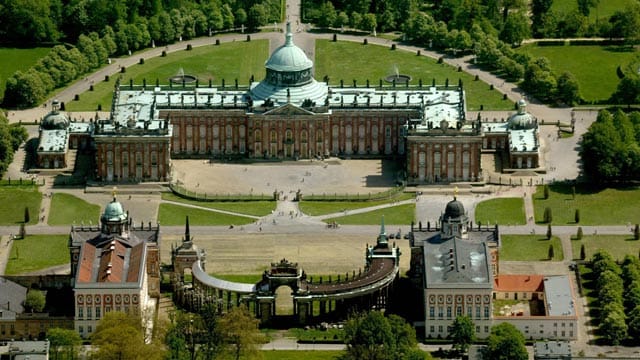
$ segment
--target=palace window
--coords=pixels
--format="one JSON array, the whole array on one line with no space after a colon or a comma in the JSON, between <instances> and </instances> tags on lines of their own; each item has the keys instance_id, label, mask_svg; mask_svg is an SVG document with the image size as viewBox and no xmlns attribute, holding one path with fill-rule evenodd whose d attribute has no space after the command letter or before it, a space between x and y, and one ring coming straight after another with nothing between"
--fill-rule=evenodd
<instances>
[{"instance_id":1,"label":"palace window","mask_svg":"<svg viewBox=\"0 0 640 360\"><path fill-rule=\"evenodd\" d=\"M485 306L484 309L484 316L485 318L489 318L490 317L490 313L489 306Z\"/></svg>"},{"instance_id":2,"label":"palace window","mask_svg":"<svg viewBox=\"0 0 640 360\"><path fill-rule=\"evenodd\" d=\"M448 306L447 309L447 318L451 318L452 316L452 310L451 306Z\"/></svg>"},{"instance_id":3,"label":"palace window","mask_svg":"<svg viewBox=\"0 0 640 360\"><path fill-rule=\"evenodd\" d=\"M476 306L475 316L478 320L479 319L481 314L481 310L480 306Z\"/></svg>"},{"instance_id":4,"label":"palace window","mask_svg":"<svg viewBox=\"0 0 640 360\"><path fill-rule=\"evenodd\" d=\"M430 306L429 309L429 316L430 318L434 318L435 316L435 308L434 306Z\"/></svg>"},{"instance_id":5,"label":"palace window","mask_svg":"<svg viewBox=\"0 0 640 360\"><path fill-rule=\"evenodd\" d=\"M462 314L462 306L457 306L456 311L456 316L461 316Z\"/></svg>"},{"instance_id":6,"label":"palace window","mask_svg":"<svg viewBox=\"0 0 640 360\"><path fill-rule=\"evenodd\" d=\"M467 309L467 315L470 319L472 316L472 306L468 306Z\"/></svg>"},{"instance_id":7,"label":"palace window","mask_svg":"<svg viewBox=\"0 0 640 360\"><path fill-rule=\"evenodd\" d=\"M444 310L442 306L439 306L438 309L438 316L439 318L443 318L444 314Z\"/></svg>"},{"instance_id":8,"label":"palace window","mask_svg":"<svg viewBox=\"0 0 640 360\"><path fill-rule=\"evenodd\" d=\"M271 130L270 135L271 140L269 141L273 142L277 142L277 134L275 130Z\"/></svg>"},{"instance_id":9,"label":"palace window","mask_svg":"<svg viewBox=\"0 0 640 360\"><path fill-rule=\"evenodd\" d=\"M101 308L98 306L96 306L95 311L96 319L100 319L101 317Z\"/></svg>"},{"instance_id":10,"label":"palace window","mask_svg":"<svg viewBox=\"0 0 640 360\"><path fill-rule=\"evenodd\" d=\"M81 321L83 319L84 315L84 307L78 307L78 317Z\"/></svg>"},{"instance_id":11,"label":"palace window","mask_svg":"<svg viewBox=\"0 0 640 360\"><path fill-rule=\"evenodd\" d=\"M87 307L87 319L91 320L92 318L92 309L91 307Z\"/></svg>"}]
</instances>

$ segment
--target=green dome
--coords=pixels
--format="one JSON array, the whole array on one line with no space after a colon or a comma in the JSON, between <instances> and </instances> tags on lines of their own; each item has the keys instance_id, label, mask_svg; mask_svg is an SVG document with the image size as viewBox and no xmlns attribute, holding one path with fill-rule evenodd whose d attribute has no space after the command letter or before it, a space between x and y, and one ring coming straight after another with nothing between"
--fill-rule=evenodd
<instances>
[{"instance_id":1,"label":"green dome","mask_svg":"<svg viewBox=\"0 0 640 360\"><path fill-rule=\"evenodd\" d=\"M536 126L536 121L535 117L526 111L527 104L524 99L520 99L517 104L518 106L518 112L508 118L508 125L509 129L516 130L521 130L535 128Z\"/></svg>"},{"instance_id":2,"label":"green dome","mask_svg":"<svg viewBox=\"0 0 640 360\"><path fill-rule=\"evenodd\" d=\"M43 120L41 125L42 129L47 130L64 130L68 128L69 124L69 119L63 114L55 110L45 116Z\"/></svg>"},{"instance_id":3,"label":"green dome","mask_svg":"<svg viewBox=\"0 0 640 360\"><path fill-rule=\"evenodd\" d=\"M303 50L296 46L293 42L292 38L293 36L290 29L290 25L288 22L285 44L278 48L270 57L265 64L265 68L280 72L294 72L308 70L313 67L313 63L306 55Z\"/></svg>"},{"instance_id":4,"label":"green dome","mask_svg":"<svg viewBox=\"0 0 640 360\"><path fill-rule=\"evenodd\" d=\"M464 215L465 213L464 207L462 203L455 198L446 205L445 213L444 214L444 219L448 219L451 218L453 219L458 218Z\"/></svg>"},{"instance_id":5,"label":"green dome","mask_svg":"<svg viewBox=\"0 0 640 360\"><path fill-rule=\"evenodd\" d=\"M117 201L115 197L106 207L102 216L103 220L110 221L110 222L115 221L119 221L126 220L127 216L123 209L121 203Z\"/></svg>"}]
</instances>

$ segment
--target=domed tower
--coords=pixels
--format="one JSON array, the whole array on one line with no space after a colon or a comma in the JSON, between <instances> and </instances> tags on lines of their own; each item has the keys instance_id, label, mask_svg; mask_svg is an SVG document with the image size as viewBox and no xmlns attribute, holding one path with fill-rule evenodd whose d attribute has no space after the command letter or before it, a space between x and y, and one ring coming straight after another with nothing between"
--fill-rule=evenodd
<instances>
[{"instance_id":1,"label":"domed tower","mask_svg":"<svg viewBox=\"0 0 640 360\"><path fill-rule=\"evenodd\" d=\"M465 239L468 238L468 217L466 214L463 204L454 196L453 200L447 203L444 214L440 216L441 234L443 238L457 237Z\"/></svg>"},{"instance_id":2,"label":"domed tower","mask_svg":"<svg viewBox=\"0 0 640 360\"><path fill-rule=\"evenodd\" d=\"M60 104L58 100L54 100L52 103L52 111L43 118L40 128L40 130L66 130L69 126L70 122L67 116L59 111L60 109Z\"/></svg>"},{"instance_id":3,"label":"domed tower","mask_svg":"<svg viewBox=\"0 0 640 360\"><path fill-rule=\"evenodd\" d=\"M509 129L514 130L518 130L531 129L536 127L536 121L535 117L526 111L527 104L524 99L520 99L517 104L518 108L517 113L510 116L508 120L508 125Z\"/></svg>"},{"instance_id":4,"label":"domed tower","mask_svg":"<svg viewBox=\"0 0 640 360\"><path fill-rule=\"evenodd\" d=\"M268 99L280 103L291 103L298 104L305 100L319 101L325 98L328 90L326 84L317 82L312 75L313 63L307 56L303 50L294 44L290 23L287 23L286 28L285 43L273 52L269 58L265 63L266 71L266 76L264 80L252 87L251 92L251 96L257 100L264 100Z\"/></svg>"},{"instance_id":5,"label":"domed tower","mask_svg":"<svg viewBox=\"0 0 640 360\"><path fill-rule=\"evenodd\" d=\"M105 234L113 234L124 235L128 230L129 215L123 209L122 204L116 200L115 190L113 193L113 199L105 208L104 212L101 217L101 231Z\"/></svg>"}]
</instances>

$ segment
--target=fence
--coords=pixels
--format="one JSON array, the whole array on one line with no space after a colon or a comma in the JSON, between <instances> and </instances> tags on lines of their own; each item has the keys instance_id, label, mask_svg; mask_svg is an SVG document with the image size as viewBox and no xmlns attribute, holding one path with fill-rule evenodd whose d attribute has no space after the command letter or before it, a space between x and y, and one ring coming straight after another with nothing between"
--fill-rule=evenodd
<instances>
[{"instance_id":1,"label":"fence","mask_svg":"<svg viewBox=\"0 0 640 360\"><path fill-rule=\"evenodd\" d=\"M375 193L359 194L361 193L351 194L337 194L339 193L329 194L324 193L322 194L316 194L304 195L303 198L306 201L367 201L384 200L392 198L397 196L404 191L404 187L400 186L381 192Z\"/></svg>"},{"instance_id":2,"label":"fence","mask_svg":"<svg viewBox=\"0 0 640 360\"><path fill-rule=\"evenodd\" d=\"M173 193L180 197L191 200L207 202L222 201L226 201L230 202L237 201L270 201L274 199L274 195L256 194L233 194L229 193L225 194L208 194L204 192L199 193L194 191L191 191L181 186L174 183L170 183L169 186Z\"/></svg>"}]
</instances>

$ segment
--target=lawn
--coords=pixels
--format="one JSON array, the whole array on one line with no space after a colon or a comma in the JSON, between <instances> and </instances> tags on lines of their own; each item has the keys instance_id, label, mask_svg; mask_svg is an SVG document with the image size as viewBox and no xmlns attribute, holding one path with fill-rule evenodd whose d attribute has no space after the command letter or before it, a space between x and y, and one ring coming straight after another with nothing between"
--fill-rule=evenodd
<instances>
[{"instance_id":1,"label":"lawn","mask_svg":"<svg viewBox=\"0 0 640 360\"><path fill-rule=\"evenodd\" d=\"M580 209L580 225L613 225L634 224L638 222L638 203L640 203L640 191L637 187L619 188L607 188L603 189L585 185L575 185L575 198L574 200L572 186L568 184L549 185L549 198L545 201L543 187L539 186L533 198L535 211L535 218L537 223L543 223L545 206L552 210L552 224L559 225L574 224L575 209Z\"/></svg>"},{"instance_id":2,"label":"lawn","mask_svg":"<svg viewBox=\"0 0 640 360\"><path fill-rule=\"evenodd\" d=\"M556 74L560 74L565 71L571 72L578 81L581 95L584 100L588 101L607 100L616 89L619 79L616 74L616 70L619 65L623 68L635 59L637 52L627 51L620 51L619 47L583 46L538 46L534 44L522 46L518 51L528 53L534 57L547 57L550 61L550 65Z\"/></svg>"},{"instance_id":3,"label":"lawn","mask_svg":"<svg viewBox=\"0 0 640 360\"><path fill-rule=\"evenodd\" d=\"M68 247L68 235L27 235L26 239L14 240L12 246L5 272L8 275L13 275L45 269L54 266L66 264L70 262Z\"/></svg>"},{"instance_id":4,"label":"lawn","mask_svg":"<svg viewBox=\"0 0 640 360\"><path fill-rule=\"evenodd\" d=\"M289 336L295 337L296 339L304 341L323 340L342 340L344 336L344 330L340 329L332 328L325 330L311 328L307 329L297 328L292 328L288 330Z\"/></svg>"},{"instance_id":5,"label":"lawn","mask_svg":"<svg viewBox=\"0 0 640 360\"><path fill-rule=\"evenodd\" d=\"M328 360L337 359L344 354L344 351L318 351L280 350L273 350L269 351L262 351L261 353L264 360Z\"/></svg>"},{"instance_id":6,"label":"lawn","mask_svg":"<svg viewBox=\"0 0 640 360\"><path fill-rule=\"evenodd\" d=\"M118 76L122 75L121 84L128 85L131 78L136 85L142 85L143 79L147 80L147 86L155 86L157 78L161 85L167 85L169 77L177 74L181 69L186 74L194 75L200 79L199 86L208 86L208 80L212 79L214 86L220 86L223 78L227 86L233 86L236 78L240 85L247 86L252 73L256 81L263 79L265 75L264 61L268 58L269 44L267 40L254 40L250 42L238 42L222 43L218 46L208 46L196 47L189 51L181 51L169 53L166 57L159 57L146 60L144 64L139 64L128 67L125 74L113 74L108 82L102 81L94 84L94 91L87 91L80 95L80 101L73 101L66 104L66 110L71 111L94 111L100 103L104 110L110 109L115 81Z\"/></svg>"},{"instance_id":7,"label":"lawn","mask_svg":"<svg viewBox=\"0 0 640 360\"><path fill-rule=\"evenodd\" d=\"M507 225L522 225L526 224L526 218L524 208L524 202L522 198L498 198L480 202L476 207L475 212L475 223L480 222L484 224L488 223L492 224Z\"/></svg>"},{"instance_id":8,"label":"lawn","mask_svg":"<svg viewBox=\"0 0 640 360\"><path fill-rule=\"evenodd\" d=\"M509 261L544 261L548 260L548 253L549 245L552 244L554 248L554 257L553 261L559 261L563 260L563 252L560 240L557 236L552 236L551 240L547 240L544 235L502 235L501 238L502 243L500 251L500 260Z\"/></svg>"},{"instance_id":9,"label":"lawn","mask_svg":"<svg viewBox=\"0 0 640 360\"><path fill-rule=\"evenodd\" d=\"M30 220L28 224L37 224L42 196L37 187L32 185L26 186L12 186L0 186L0 225L14 225L24 222L25 207L29 207L29 216Z\"/></svg>"},{"instance_id":10,"label":"lawn","mask_svg":"<svg viewBox=\"0 0 640 360\"><path fill-rule=\"evenodd\" d=\"M209 225L213 226L218 225L239 225L248 224L254 222L255 220L251 218L231 215L204 210L197 209L171 204L160 204L159 211L158 220L161 225L174 226L184 225L187 214L189 217L190 225L201 226L205 226Z\"/></svg>"},{"instance_id":11,"label":"lawn","mask_svg":"<svg viewBox=\"0 0 640 360\"><path fill-rule=\"evenodd\" d=\"M191 200L180 197L172 193L162 193L162 199L165 200L177 202L214 209L228 211L247 215L258 216L265 216L271 213L275 209L277 205L275 201L234 201L212 202Z\"/></svg>"},{"instance_id":12,"label":"lawn","mask_svg":"<svg viewBox=\"0 0 640 360\"><path fill-rule=\"evenodd\" d=\"M415 193L401 193L396 198L376 201L303 201L299 202L299 209L305 214L312 216L316 216L340 212L346 210L351 210L364 208L391 203L397 201L401 201L415 198Z\"/></svg>"},{"instance_id":13,"label":"lawn","mask_svg":"<svg viewBox=\"0 0 640 360\"><path fill-rule=\"evenodd\" d=\"M599 0L597 7L592 8L589 17L590 22L595 22L597 18L601 19L610 17L615 12L624 9L635 2L634 0ZM551 10L557 13L566 14L573 11L577 11L577 0L555 0L551 6Z\"/></svg>"},{"instance_id":14,"label":"lawn","mask_svg":"<svg viewBox=\"0 0 640 360\"><path fill-rule=\"evenodd\" d=\"M51 202L49 214L48 224L53 225L88 224L92 222L98 225L100 216L100 206L93 204L91 204L73 195L64 193L54 193Z\"/></svg>"},{"instance_id":15,"label":"lawn","mask_svg":"<svg viewBox=\"0 0 640 360\"><path fill-rule=\"evenodd\" d=\"M640 241L634 240L633 235L630 231L629 235L584 235L582 240L571 240L573 256L576 260L580 258L580 249L583 244L585 247L586 260L590 259L597 250L603 249L610 253L614 258L620 261L627 255L631 255L638 256L640 249Z\"/></svg>"},{"instance_id":16,"label":"lawn","mask_svg":"<svg viewBox=\"0 0 640 360\"><path fill-rule=\"evenodd\" d=\"M0 100L4 96L4 92L6 84L6 80L18 70L24 71L35 65L38 60L46 55L50 50L50 48L39 47L37 48L0 48Z\"/></svg>"},{"instance_id":17,"label":"lawn","mask_svg":"<svg viewBox=\"0 0 640 360\"><path fill-rule=\"evenodd\" d=\"M316 40L316 55L315 78L320 81L328 74L331 85L339 85L341 78L346 86L352 86L354 78L359 86L365 86L366 80L370 80L371 86L379 86L379 80L393 73L397 67L399 73L409 75L413 78L411 85L417 85L421 78L424 86L430 86L435 77L437 85L444 85L448 77L450 85L457 86L458 79L462 79L467 101L467 110L478 110L482 104L485 110L513 110L513 103L509 100L503 100L502 95L496 90L490 90L489 85L481 81L475 81L473 76L464 72L457 72L457 69L445 64L438 64L436 60L422 56L418 57L415 53L400 51L391 51L389 47L343 41L333 42L329 40Z\"/></svg>"},{"instance_id":18,"label":"lawn","mask_svg":"<svg viewBox=\"0 0 640 360\"><path fill-rule=\"evenodd\" d=\"M262 273L258 273L256 274L211 274L211 276L224 280L234 282L253 284L258 283L262 278Z\"/></svg>"},{"instance_id":19,"label":"lawn","mask_svg":"<svg viewBox=\"0 0 640 360\"><path fill-rule=\"evenodd\" d=\"M402 225L408 225L415 220L415 204L405 204L367 212L363 213L327 219L323 222L329 223L336 222L342 225L376 225L382 223L380 222L383 215L385 224Z\"/></svg>"}]
</instances>

